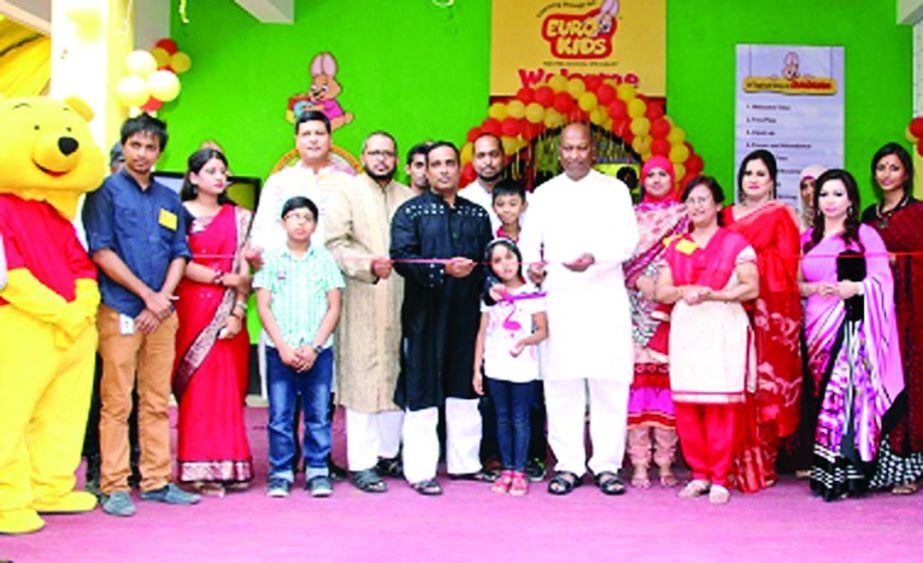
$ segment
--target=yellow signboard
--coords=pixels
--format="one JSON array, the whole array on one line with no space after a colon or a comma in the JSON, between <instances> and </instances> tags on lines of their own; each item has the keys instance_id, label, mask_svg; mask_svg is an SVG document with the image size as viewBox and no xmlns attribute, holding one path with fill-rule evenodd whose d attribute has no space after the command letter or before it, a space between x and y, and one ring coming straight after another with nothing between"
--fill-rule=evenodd
<instances>
[{"instance_id":1,"label":"yellow signboard","mask_svg":"<svg viewBox=\"0 0 923 563\"><path fill-rule=\"evenodd\" d=\"M665 72L666 0L583 0L563 1L541 0L493 0L492 7L491 96L510 96L523 86L532 86L546 79L551 75L600 74L608 75L617 81L635 84L642 93L654 97L665 96Z\"/></svg>"}]
</instances>

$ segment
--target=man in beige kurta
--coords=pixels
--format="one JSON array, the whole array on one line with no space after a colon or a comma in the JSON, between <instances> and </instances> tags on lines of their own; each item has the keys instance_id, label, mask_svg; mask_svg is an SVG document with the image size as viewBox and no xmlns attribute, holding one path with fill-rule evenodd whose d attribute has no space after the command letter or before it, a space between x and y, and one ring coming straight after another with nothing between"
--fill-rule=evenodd
<instances>
[{"instance_id":1,"label":"man in beige kurta","mask_svg":"<svg viewBox=\"0 0 923 563\"><path fill-rule=\"evenodd\" d=\"M414 195L408 187L393 181L396 163L396 143L388 133L377 132L370 135L364 143L361 158L365 172L354 179L353 183L334 191L328 203L326 222L326 246L333 254L346 278L346 287L337 334L337 401L346 410L347 452L348 466L357 487L368 492L383 492L386 488L377 468L395 468L400 446L402 411L392 402L399 370L399 351L401 331L400 314L403 291L403 278L393 274L389 259L390 223L395 210Z\"/></svg>"}]
</instances>

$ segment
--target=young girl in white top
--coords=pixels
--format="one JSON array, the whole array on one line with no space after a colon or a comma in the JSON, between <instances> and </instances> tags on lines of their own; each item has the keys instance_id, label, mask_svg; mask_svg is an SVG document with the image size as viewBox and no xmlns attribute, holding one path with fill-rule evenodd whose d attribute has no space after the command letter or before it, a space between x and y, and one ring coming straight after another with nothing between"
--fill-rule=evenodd
<instances>
[{"instance_id":1,"label":"young girl in white top","mask_svg":"<svg viewBox=\"0 0 923 563\"><path fill-rule=\"evenodd\" d=\"M544 294L540 293L523 279L520 250L509 239L496 239L487 246L486 259L492 271L503 285L502 298L492 305L481 304L481 320L475 350L473 385L477 394L484 395L484 375L486 375L487 387L495 405L497 420L497 437L504 471L493 486L493 491L521 496L528 492L528 483L525 468L530 435L529 413L534 388L532 384L539 376L538 354L535 345L545 339L547 335Z\"/></svg>"}]
</instances>

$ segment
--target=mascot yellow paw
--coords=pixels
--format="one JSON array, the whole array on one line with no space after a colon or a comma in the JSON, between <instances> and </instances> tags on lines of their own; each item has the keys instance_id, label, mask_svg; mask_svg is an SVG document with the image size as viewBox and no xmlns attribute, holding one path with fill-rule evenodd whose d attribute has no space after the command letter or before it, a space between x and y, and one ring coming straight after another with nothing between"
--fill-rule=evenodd
<instances>
[{"instance_id":1,"label":"mascot yellow paw","mask_svg":"<svg viewBox=\"0 0 923 563\"><path fill-rule=\"evenodd\" d=\"M34 532L43 528L45 524L44 520L33 510L22 510L0 512L0 534L22 534Z\"/></svg>"},{"instance_id":2,"label":"mascot yellow paw","mask_svg":"<svg viewBox=\"0 0 923 563\"><path fill-rule=\"evenodd\" d=\"M61 497L41 499L33 502L33 508L39 512L44 513L74 513L87 512L93 510L97 504L97 499L93 494L83 491L73 491Z\"/></svg>"}]
</instances>

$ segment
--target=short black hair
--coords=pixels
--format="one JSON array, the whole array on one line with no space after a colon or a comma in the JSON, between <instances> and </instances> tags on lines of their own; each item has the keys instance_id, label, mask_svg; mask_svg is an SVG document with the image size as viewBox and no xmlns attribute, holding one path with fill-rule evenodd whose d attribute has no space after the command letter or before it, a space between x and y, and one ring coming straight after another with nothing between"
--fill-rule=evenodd
<instances>
[{"instance_id":1,"label":"short black hair","mask_svg":"<svg viewBox=\"0 0 923 563\"><path fill-rule=\"evenodd\" d=\"M455 144L450 141L440 140L441 141L436 141L430 144L426 153L427 157L427 166L429 165L428 156L432 151L438 148L443 147L448 147L452 149L455 154L456 160L461 167L460 159L460 155L459 150Z\"/></svg>"},{"instance_id":2,"label":"short black hair","mask_svg":"<svg viewBox=\"0 0 923 563\"><path fill-rule=\"evenodd\" d=\"M229 166L226 157L221 151L211 148L203 148L194 152L187 160L187 170L184 176L180 192L180 197L182 201L187 201L195 199L198 194L198 187L191 182L190 175L193 173L199 174L204 166L212 159L216 158L224 164L226 168ZM234 204L225 190L220 193L217 199L219 204Z\"/></svg>"},{"instance_id":3,"label":"short black hair","mask_svg":"<svg viewBox=\"0 0 923 563\"><path fill-rule=\"evenodd\" d=\"M168 136L165 122L146 113L142 113L135 117L127 119L123 124L120 131L120 142L123 146L130 137L138 133L148 133L157 137L159 141L159 147L162 152L166 147Z\"/></svg>"},{"instance_id":4,"label":"short black hair","mask_svg":"<svg viewBox=\"0 0 923 563\"><path fill-rule=\"evenodd\" d=\"M301 124L312 121L319 121L323 123L328 134L332 134L332 127L329 118L322 112L314 110L309 110L299 114L294 125L294 131L297 136L299 132Z\"/></svg>"},{"instance_id":5,"label":"short black hair","mask_svg":"<svg viewBox=\"0 0 923 563\"><path fill-rule=\"evenodd\" d=\"M283 205L280 217L284 219L286 215L294 209L307 208L312 214L316 222L319 216L319 212L315 203L309 198L302 196L296 196L287 200Z\"/></svg>"},{"instance_id":6,"label":"short black hair","mask_svg":"<svg viewBox=\"0 0 923 563\"><path fill-rule=\"evenodd\" d=\"M693 178L687 183L682 192L681 201L686 202L692 190L700 185L704 185L710 192L715 203L720 204L724 203L725 196L724 192L717 180L713 176L700 175Z\"/></svg>"},{"instance_id":7,"label":"short black hair","mask_svg":"<svg viewBox=\"0 0 923 563\"><path fill-rule=\"evenodd\" d=\"M413 146L408 152L406 158L406 164L411 165L415 156L418 155L422 155L426 160L426 156L432 144L430 141L424 141L426 142L419 143Z\"/></svg>"},{"instance_id":8,"label":"short black hair","mask_svg":"<svg viewBox=\"0 0 923 563\"><path fill-rule=\"evenodd\" d=\"M526 200L526 192L522 184L514 180L506 178L499 181L494 187L491 196L494 203L499 196L512 195L519 195L524 203Z\"/></svg>"},{"instance_id":9,"label":"short black hair","mask_svg":"<svg viewBox=\"0 0 923 563\"><path fill-rule=\"evenodd\" d=\"M751 152L744 157L738 170L737 179L738 196L740 200L744 199L743 179L746 172L746 167L748 163L755 160L759 160L766 166L769 176L773 183L772 199L776 197L778 188L777 173L777 162L775 156L770 151L763 149L758 149Z\"/></svg>"}]
</instances>

